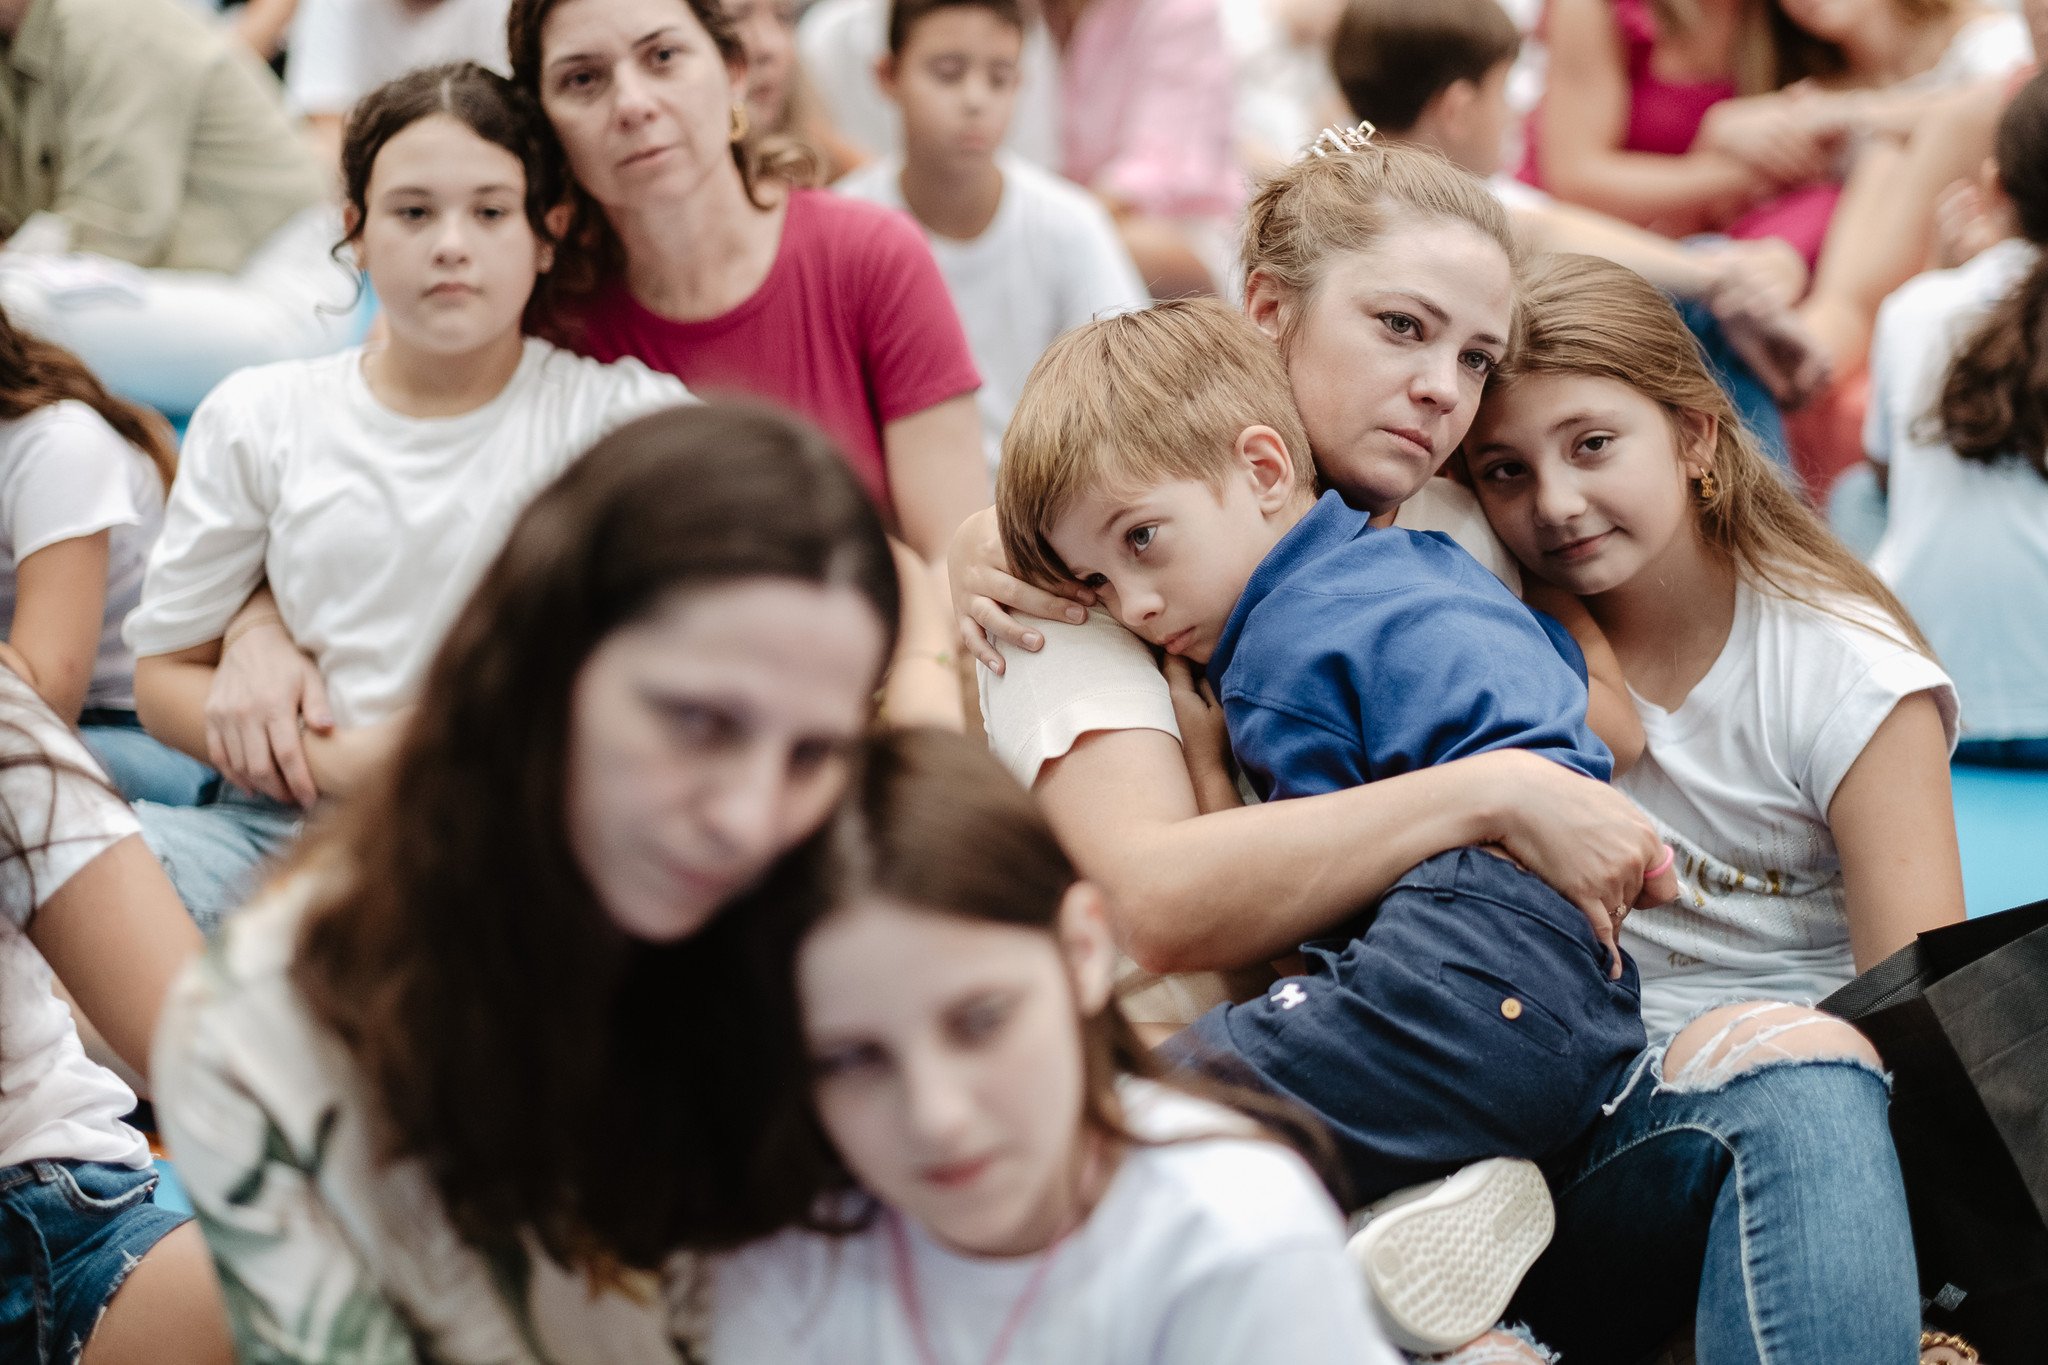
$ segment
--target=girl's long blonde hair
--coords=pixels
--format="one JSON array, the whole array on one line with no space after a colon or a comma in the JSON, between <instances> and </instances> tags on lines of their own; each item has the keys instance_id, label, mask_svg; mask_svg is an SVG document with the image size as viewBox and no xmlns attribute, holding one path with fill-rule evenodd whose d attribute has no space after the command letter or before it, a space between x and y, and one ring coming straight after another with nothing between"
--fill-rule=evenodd
<instances>
[{"instance_id":1,"label":"girl's long blonde hair","mask_svg":"<svg viewBox=\"0 0 2048 1365\"><path fill-rule=\"evenodd\" d=\"M1715 418L1717 434L1711 461L1713 496L1693 506L1700 532L1708 544L1734 564L1750 585L1859 624L1868 624L1844 612L1842 598L1862 600L1895 624L1900 642L1931 658L1934 652L1895 595L1834 536L1763 455L1710 370L1697 343L1665 297L1635 272L1598 257L1559 254L1542 259L1527 274L1522 290L1523 332L1515 352L1489 386L1489 400L1532 373L1591 375L1624 382L1673 413L1694 412Z\"/></svg>"}]
</instances>

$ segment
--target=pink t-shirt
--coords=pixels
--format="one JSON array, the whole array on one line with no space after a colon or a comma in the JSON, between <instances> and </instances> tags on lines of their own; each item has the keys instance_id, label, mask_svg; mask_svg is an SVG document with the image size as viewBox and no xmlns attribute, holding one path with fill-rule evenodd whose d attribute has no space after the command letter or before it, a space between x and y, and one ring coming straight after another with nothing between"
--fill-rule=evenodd
<instances>
[{"instance_id":1,"label":"pink t-shirt","mask_svg":"<svg viewBox=\"0 0 2048 1365\"><path fill-rule=\"evenodd\" d=\"M623 281L610 282L582 309L564 339L576 350L607 363L628 356L680 378L698 396L743 395L771 401L813 422L832 438L885 512L893 510L881 439L882 425L978 388L981 382L953 303L921 232L908 217L891 209L814 190L792 191L777 257L759 290L724 315L700 321L676 321L657 315L632 298Z\"/></svg>"},{"instance_id":2,"label":"pink t-shirt","mask_svg":"<svg viewBox=\"0 0 2048 1365\"><path fill-rule=\"evenodd\" d=\"M1092 0L1078 20L1062 57L1062 171L1070 180L1156 215L1233 217L1243 205L1243 190L1233 142L1233 70L1220 25L1217 0Z\"/></svg>"}]
</instances>

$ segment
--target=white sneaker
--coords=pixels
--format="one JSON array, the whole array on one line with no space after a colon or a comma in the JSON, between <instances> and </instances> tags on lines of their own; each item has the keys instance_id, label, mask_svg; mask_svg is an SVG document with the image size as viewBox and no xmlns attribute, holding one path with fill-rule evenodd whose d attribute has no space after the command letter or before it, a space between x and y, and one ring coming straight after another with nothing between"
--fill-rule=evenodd
<instances>
[{"instance_id":1,"label":"white sneaker","mask_svg":"<svg viewBox=\"0 0 2048 1365\"><path fill-rule=\"evenodd\" d=\"M1469 1165L1446 1179L1396 1192L1368 1208L1364 1228L1351 1238L1346 1249L1363 1274L1370 1295L1392 1342L1413 1354L1435 1354L1456 1348L1496 1325L1524 1275L1550 1241L1556 1223L1554 1210L1543 1176L1534 1162L1496 1157Z\"/></svg>"}]
</instances>

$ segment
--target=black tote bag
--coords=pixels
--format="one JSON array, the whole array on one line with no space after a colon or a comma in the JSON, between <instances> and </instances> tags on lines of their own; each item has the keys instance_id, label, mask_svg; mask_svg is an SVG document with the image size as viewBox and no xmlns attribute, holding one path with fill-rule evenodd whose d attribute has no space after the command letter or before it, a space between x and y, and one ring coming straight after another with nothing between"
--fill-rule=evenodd
<instances>
[{"instance_id":1,"label":"black tote bag","mask_svg":"<svg viewBox=\"0 0 2048 1365\"><path fill-rule=\"evenodd\" d=\"M1854 1022L1874 1043L1894 1078L1890 1122L1906 1184L1927 1325L1966 1337L1992 1365L2048 1360L2048 900L1929 932L1822 1002L1820 1008Z\"/></svg>"}]
</instances>

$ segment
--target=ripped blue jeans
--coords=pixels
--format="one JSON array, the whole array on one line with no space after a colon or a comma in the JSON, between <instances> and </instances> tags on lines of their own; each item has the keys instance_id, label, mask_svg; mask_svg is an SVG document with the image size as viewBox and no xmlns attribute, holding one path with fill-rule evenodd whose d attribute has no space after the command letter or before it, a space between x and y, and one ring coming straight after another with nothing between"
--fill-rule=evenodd
<instances>
[{"instance_id":1,"label":"ripped blue jeans","mask_svg":"<svg viewBox=\"0 0 2048 1365\"><path fill-rule=\"evenodd\" d=\"M1522 1284L1510 1311L1573 1365L1637 1365L1693 1319L1698 1365L1911 1365L1918 1360L1918 1285L1905 1193L1887 1122L1888 1089L1880 1073L1854 1059L1778 1059L1735 1071L1744 1048L1721 1060L1705 1046L1673 1083L1663 1080L1664 1042L1644 1052L1580 1153L1550 1171L1558 1219L1555 1239Z\"/></svg>"}]
</instances>

